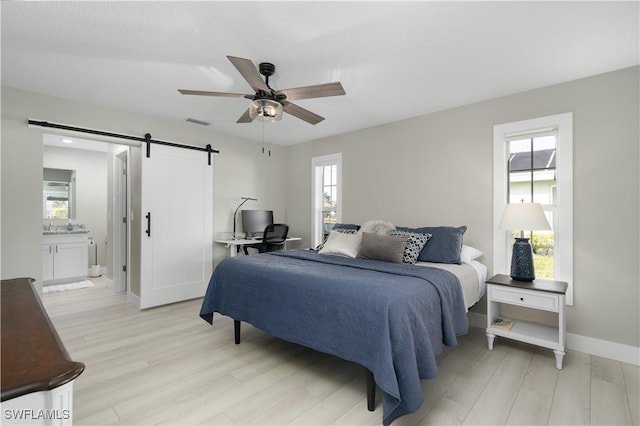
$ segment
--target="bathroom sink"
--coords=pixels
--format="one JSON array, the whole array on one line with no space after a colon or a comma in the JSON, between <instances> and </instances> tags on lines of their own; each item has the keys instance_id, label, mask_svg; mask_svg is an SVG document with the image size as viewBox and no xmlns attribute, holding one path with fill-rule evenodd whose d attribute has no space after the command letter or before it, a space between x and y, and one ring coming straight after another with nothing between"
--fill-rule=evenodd
<instances>
[{"instance_id":1,"label":"bathroom sink","mask_svg":"<svg viewBox=\"0 0 640 426\"><path fill-rule=\"evenodd\" d=\"M89 230L85 228L75 228L72 230L67 230L65 227L64 229L50 230L43 230L43 235L67 234L89 233Z\"/></svg>"}]
</instances>

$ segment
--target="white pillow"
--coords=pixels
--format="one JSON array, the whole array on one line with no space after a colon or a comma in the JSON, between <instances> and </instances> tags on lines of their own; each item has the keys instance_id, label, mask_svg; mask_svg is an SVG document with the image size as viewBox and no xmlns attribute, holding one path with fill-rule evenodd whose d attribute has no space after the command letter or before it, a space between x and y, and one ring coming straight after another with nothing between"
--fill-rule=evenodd
<instances>
[{"instance_id":1,"label":"white pillow","mask_svg":"<svg viewBox=\"0 0 640 426\"><path fill-rule=\"evenodd\" d=\"M380 220L372 220L364 223L361 227L359 232L364 232L377 234L384 235L389 235L391 231L396 229L394 225L388 222Z\"/></svg>"},{"instance_id":2,"label":"white pillow","mask_svg":"<svg viewBox=\"0 0 640 426\"><path fill-rule=\"evenodd\" d=\"M467 245L463 245L460 254L460 258L461 262L465 263L469 263L483 255L483 252L473 247Z\"/></svg>"},{"instance_id":3,"label":"white pillow","mask_svg":"<svg viewBox=\"0 0 640 426\"><path fill-rule=\"evenodd\" d=\"M331 231L331 232L319 254L334 255L340 255L353 258L357 257L359 247L361 240L361 233L349 234L336 231Z\"/></svg>"}]
</instances>

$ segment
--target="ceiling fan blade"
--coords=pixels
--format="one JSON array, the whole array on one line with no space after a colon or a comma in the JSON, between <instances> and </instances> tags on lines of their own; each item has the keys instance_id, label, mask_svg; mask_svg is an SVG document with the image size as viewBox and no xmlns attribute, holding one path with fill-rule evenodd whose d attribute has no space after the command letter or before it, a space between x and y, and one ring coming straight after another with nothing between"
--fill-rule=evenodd
<instances>
[{"instance_id":1,"label":"ceiling fan blade","mask_svg":"<svg viewBox=\"0 0 640 426\"><path fill-rule=\"evenodd\" d=\"M289 101L294 100L333 96L344 95L346 94L340 82L334 82L332 83L328 83L316 85L281 90L276 92L276 94L284 93Z\"/></svg>"},{"instance_id":2,"label":"ceiling fan blade","mask_svg":"<svg viewBox=\"0 0 640 426\"><path fill-rule=\"evenodd\" d=\"M261 91L270 92L269 88L263 80L258 70L252 61L248 59L231 56L227 56L227 57L249 84L256 92Z\"/></svg>"},{"instance_id":3,"label":"ceiling fan blade","mask_svg":"<svg viewBox=\"0 0 640 426\"><path fill-rule=\"evenodd\" d=\"M237 123L250 123L254 120L250 117L249 113L249 109L247 109L243 115L237 120Z\"/></svg>"},{"instance_id":4,"label":"ceiling fan blade","mask_svg":"<svg viewBox=\"0 0 640 426\"><path fill-rule=\"evenodd\" d=\"M283 104L283 111L288 113L313 125L314 125L324 120L324 117L318 115L310 111L290 102L284 101Z\"/></svg>"},{"instance_id":5,"label":"ceiling fan blade","mask_svg":"<svg viewBox=\"0 0 640 426\"><path fill-rule=\"evenodd\" d=\"M221 92L202 91L198 90L194 90L178 89L179 92L184 95L196 95L205 96L228 97L244 97L248 96L252 99L254 95L249 95L237 93Z\"/></svg>"}]
</instances>

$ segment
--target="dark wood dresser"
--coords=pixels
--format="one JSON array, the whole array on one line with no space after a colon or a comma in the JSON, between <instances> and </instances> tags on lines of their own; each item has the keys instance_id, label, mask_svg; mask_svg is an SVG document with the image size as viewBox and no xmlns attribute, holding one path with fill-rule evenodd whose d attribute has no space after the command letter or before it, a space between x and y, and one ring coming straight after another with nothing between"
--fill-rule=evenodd
<instances>
[{"instance_id":1,"label":"dark wood dresser","mask_svg":"<svg viewBox=\"0 0 640 426\"><path fill-rule=\"evenodd\" d=\"M47 400L60 400L60 396L49 398L46 394L65 387L65 392L72 403L72 382L84 371L84 364L71 360L44 308L34 286L32 278L15 278L1 281L0 287L1 311L1 399L4 411L11 405L17 405L20 409L42 414L42 410L61 410L60 412L44 413L50 417L63 416L70 421L72 407L54 406L48 406Z\"/></svg>"}]
</instances>

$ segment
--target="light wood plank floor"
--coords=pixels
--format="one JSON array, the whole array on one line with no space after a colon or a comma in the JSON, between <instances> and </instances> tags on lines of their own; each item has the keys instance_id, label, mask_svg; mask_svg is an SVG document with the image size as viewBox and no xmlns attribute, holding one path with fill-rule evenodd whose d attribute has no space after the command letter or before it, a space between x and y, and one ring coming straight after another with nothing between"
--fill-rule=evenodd
<instances>
[{"instance_id":1,"label":"light wood plank floor","mask_svg":"<svg viewBox=\"0 0 640 426\"><path fill-rule=\"evenodd\" d=\"M125 295L112 293L98 278L96 287L44 295L44 304L72 358L85 363L87 370L75 381L74 408L75 423L99 425L114 424L182 424L233 425L237 424L376 425L381 423L382 410L379 390L377 411L367 412L363 369L354 364L276 339L244 323L241 345L233 344L233 321L218 315L212 327L198 317L201 299L142 311L127 303ZM423 381L424 403L419 411L396 421L393 425L461 424L594 425L639 424L639 367L576 352L567 352L562 370L555 370L553 352L498 338L493 351L488 351L483 330L472 327L469 334L461 337L458 348L447 348L439 358L439 377Z\"/></svg>"}]
</instances>

